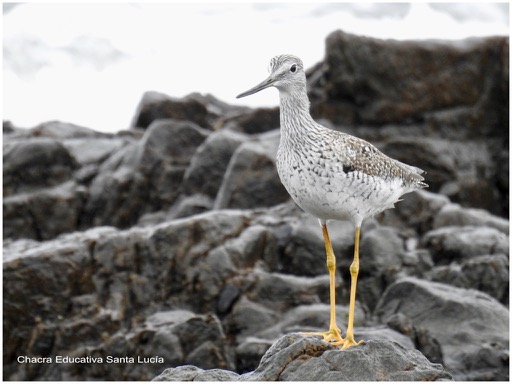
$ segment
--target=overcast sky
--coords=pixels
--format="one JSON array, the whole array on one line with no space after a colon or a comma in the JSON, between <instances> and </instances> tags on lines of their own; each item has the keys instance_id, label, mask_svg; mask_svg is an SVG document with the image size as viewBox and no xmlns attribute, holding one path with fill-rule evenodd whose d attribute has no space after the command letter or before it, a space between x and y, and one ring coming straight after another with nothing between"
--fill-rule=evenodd
<instances>
[{"instance_id":1,"label":"overcast sky","mask_svg":"<svg viewBox=\"0 0 512 384\"><path fill-rule=\"evenodd\" d=\"M268 90L242 100L236 100L234 96L266 78L269 60L277 54L291 53L301 57L308 68L323 59L326 35L338 29L357 34L382 38L405 39L460 39L471 36L509 35L509 5L505 3L321 3L227 3L222 4L200 3L133 4L71 3L3 5L3 42L4 48L3 75L3 118L21 127L31 127L48 120L66 121L104 131L116 131L127 128L133 116L137 104L145 91L152 90L180 97L192 92L210 93L228 103L255 106L278 105L277 90Z\"/></svg>"}]
</instances>

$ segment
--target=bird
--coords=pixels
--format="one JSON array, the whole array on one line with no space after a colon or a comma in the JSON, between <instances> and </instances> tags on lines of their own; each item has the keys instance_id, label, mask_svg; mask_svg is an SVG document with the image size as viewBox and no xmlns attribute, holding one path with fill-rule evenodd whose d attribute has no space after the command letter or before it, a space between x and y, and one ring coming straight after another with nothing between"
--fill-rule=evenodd
<instances>
[{"instance_id":1,"label":"bird","mask_svg":"<svg viewBox=\"0 0 512 384\"><path fill-rule=\"evenodd\" d=\"M342 350L365 343L356 341L354 335L354 318L359 261L359 246L362 221L394 206L404 194L429 186L423 180L423 169L403 163L384 154L369 142L343 132L322 126L311 117L305 70L301 59L291 54L283 54L270 59L269 75L265 80L236 97L240 98L248 96L273 86L279 91L280 117L280 140L276 156L276 165L279 178L292 199L301 209L317 218L321 228L325 247L327 269L329 274L330 318L329 329L325 332L307 332L307 334L319 335L326 341ZM329 235L327 223L332 220L349 221L354 225L354 249L353 260L349 268L351 278L348 323L344 337L336 322L336 288L335 284L336 260Z\"/></svg>"}]
</instances>

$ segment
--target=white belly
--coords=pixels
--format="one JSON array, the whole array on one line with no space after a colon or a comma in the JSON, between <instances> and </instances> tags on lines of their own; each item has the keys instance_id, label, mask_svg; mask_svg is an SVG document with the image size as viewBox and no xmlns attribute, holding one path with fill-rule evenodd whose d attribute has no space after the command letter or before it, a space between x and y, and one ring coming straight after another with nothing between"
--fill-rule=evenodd
<instances>
[{"instance_id":1,"label":"white belly","mask_svg":"<svg viewBox=\"0 0 512 384\"><path fill-rule=\"evenodd\" d=\"M346 173L336 170L329 169L323 170L310 170L306 164L294 164L282 156L278 156L277 167L281 181L295 202L305 211L323 220L333 219L350 221L355 225L360 226L363 219L371 216L393 206L404 191L399 180L384 180L378 177L366 175L357 171Z\"/></svg>"}]
</instances>

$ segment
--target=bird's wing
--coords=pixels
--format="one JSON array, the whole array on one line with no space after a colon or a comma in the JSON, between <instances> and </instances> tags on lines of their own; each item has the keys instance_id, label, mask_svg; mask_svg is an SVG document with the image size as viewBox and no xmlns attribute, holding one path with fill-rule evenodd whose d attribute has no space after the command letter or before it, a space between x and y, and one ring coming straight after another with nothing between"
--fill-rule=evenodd
<instances>
[{"instance_id":1,"label":"bird's wing","mask_svg":"<svg viewBox=\"0 0 512 384\"><path fill-rule=\"evenodd\" d=\"M334 141L340 146L335 150L345 152L343 165L344 171L358 171L369 176L374 176L389 179L400 178L406 184L415 185L419 187L426 187L426 183L422 183L424 170L411 166L391 158L383 153L370 143L362 139L346 134L342 134L341 140Z\"/></svg>"}]
</instances>

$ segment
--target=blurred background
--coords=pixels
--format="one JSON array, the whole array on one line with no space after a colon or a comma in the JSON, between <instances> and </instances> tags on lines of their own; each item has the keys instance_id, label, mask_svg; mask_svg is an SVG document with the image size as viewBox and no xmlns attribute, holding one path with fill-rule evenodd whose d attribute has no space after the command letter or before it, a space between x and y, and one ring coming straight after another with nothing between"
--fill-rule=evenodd
<instances>
[{"instance_id":1,"label":"blurred background","mask_svg":"<svg viewBox=\"0 0 512 384\"><path fill-rule=\"evenodd\" d=\"M116 132L129 126L144 91L154 90L179 98L192 92L209 93L228 103L254 106L273 106L278 104L277 91L265 91L244 100L236 100L234 96L264 79L269 60L277 54L292 53L301 57L307 69L324 57L324 40L330 32L339 29L356 34L381 38L404 39L460 39L472 36L509 35L509 3L320 3L307 4L277 3L247 3L207 4L191 3L146 4L79 4L3 3L3 118L20 127L31 127L48 120L60 120L107 132Z\"/></svg>"}]
</instances>

